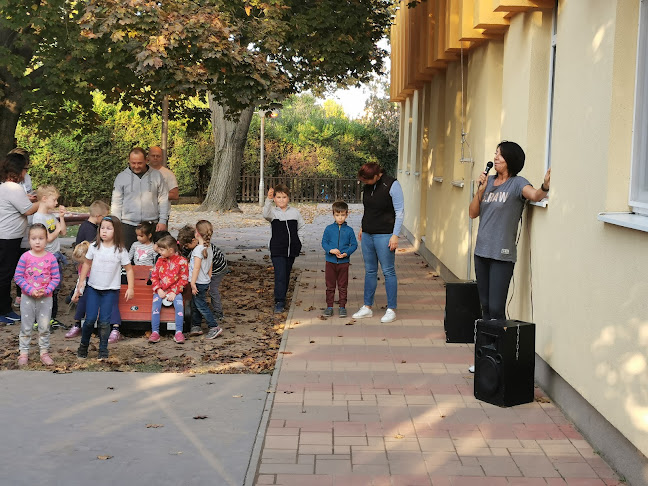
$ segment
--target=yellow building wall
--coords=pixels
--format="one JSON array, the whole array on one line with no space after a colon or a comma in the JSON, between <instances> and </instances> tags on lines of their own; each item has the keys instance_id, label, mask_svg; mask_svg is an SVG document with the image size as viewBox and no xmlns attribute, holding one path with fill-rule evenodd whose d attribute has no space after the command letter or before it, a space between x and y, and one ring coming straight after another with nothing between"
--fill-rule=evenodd
<instances>
[{"instance_id":1,"label":"yellow building wall","mask_svg":"<svg viewBox=\"0 0 648 486\"><path fill-rule=\"evenodd\" d=\"M552 183L548 209L533 208L530 229L532 251L534 319L537 324L536 352L638 448L644 455L648 455L648 355L648 280L646 276L648 265L648 234L603 223L596 219L598 211L627 210L629 169L631 162L631 149L638 9L639 2L595 2L596 9L588 2L564 1L559 11L552 163ZM528 299L530 295L520 294L516 299Z\"/></svg>"},{"instance_id":2,"label":"yellow building wall","mask_svg":"<svg viewBox=\"0 0 648 486\"><path fill-rule=\"evenodd\" d=\"M648 456L648 381L648 234L599 222L596 215L602 211L628 211L639 0L561 0L559 6L551 160L552 174L551 191L547 207L528 206L523 219L510 310L511 317L537 323L536 352L644 454ZM421 130L410 131L410 136L421 137L417 153L421 160L410 160L411 168L421 167L421 177L398 175L406 194L406 228L456 276L466 278L478 220L470 240L467 211L471 181L480 174L501 139L516 141L524 148L528 159L521 174L538 188L545 170L552 11L538 10L512 15L504 37L475 45L465 54L466 131L475 164L461 164L461 70L459 61L451 61L418 91ZM414 97L405 91L394 90L410 102ZM464 180L464 188L454 187L451 182Z\"/></svg>"}]
</instances>

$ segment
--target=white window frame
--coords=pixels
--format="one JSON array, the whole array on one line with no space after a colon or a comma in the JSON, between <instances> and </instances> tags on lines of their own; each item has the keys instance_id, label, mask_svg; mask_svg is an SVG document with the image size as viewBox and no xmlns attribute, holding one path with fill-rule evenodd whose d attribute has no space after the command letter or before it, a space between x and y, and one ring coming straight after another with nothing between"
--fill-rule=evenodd
<instances>
[{"instance_id":1,"label":"white window frame","mask_svg":"<svg viewBox=\"0 0 648 486\"><path fill-rule=\"evenodd\" d=\"M637 47L637 66L635 82L635 98L632 152L632 165L631 170L629 204L634 212L648 217L648 0L640 0L639 31Z\"/></svg>"},{"instance_id":2,"label":"white window frame","mask_svg":"<svg viewBox=\"0 0 648 486\"><path fill-rule=\"evenodd\" d=\"M556 57L557 35L558 11L558 5L559 1L555 0L552 18L551 49L550 51L549 76L547 114L546 141L545 142L545 173L551 166L552 133L553 125L554 99L555 85Z\"/></svg>"}]
</instances>

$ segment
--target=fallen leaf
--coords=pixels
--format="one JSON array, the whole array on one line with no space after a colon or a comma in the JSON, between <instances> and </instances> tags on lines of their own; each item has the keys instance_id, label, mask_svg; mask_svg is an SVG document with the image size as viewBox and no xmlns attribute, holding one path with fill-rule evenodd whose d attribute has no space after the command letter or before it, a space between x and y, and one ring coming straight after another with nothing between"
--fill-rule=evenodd
<instances>
[{"instance_id":1,"label":"fallen leaf","mask_svg":"<svg viewBox=\"0 0 648 486\"><path fill-rule=\"evenodd\" d=\"M196 415L198 416L194 416L193 419L198 420L200 420L208 418L208 416L202 415Z\"/></svg>"},{"instance_id":2,"label":"fallen leaf","mask_svg":"<svg viewBox=\"0 0 648 486\"><path fill-rule=\"evenodd\" d=\"M114 390L114 387L108 386L110 387L107 387L108 390Z\"/></svg>"},{"instance_id":3,"label":"fallen leaf","mask_svg":"<svg viewBox=\"0 0 648 486\"><path fill-rule=\"evenodd\" d=\"M114 457L110 455L100 455L96 457L98 458L96 459L103 460L108 460Z\"/></svg>"},{"instance_id":4,"label":"fallen leaf","mask_svg":"<svg viewBox=\"0 0 648 486\"><path fill-rule=\"evenodd\" d=\"M402 360L401 363L403 364L407 362L406 360Z\"/></svg>"},{"instance_id":5,"label":"fallen leaf","mask_svg":"<svg viewBox=\"0 0 648 486\"><path fill-rule=\"evenodd\" d=\"M394 437L394 438L399 439L403 439L404 437L404 435L398 434L397 433Z\"/></svg>"},{"instance_id":6,"label":"fallen leaf","mask_svg":"<svg viewBox=\"0 0 648 486\"><path fill-rule=\"evenodd\" d=\"M313 340L310 341L311 344L316 342Z\"/></svg>"},{"instance_id":7,"label":"fallen leaf","mask_svg":"<svg viewBox=\"0 0 648 486\"><path fill-rule=\"evenodd\" d=\"M159 428L164 427L164 425L158 424L148 424L147 423L146 428Z\"/></svg>"},{"instance_id":8,"label":"fallen leaf","mask_svg":"<svg viewBox=\"0 0 648 486\"><path fill-rule=\"evenodd\" d=\"M244 396L241 394L237 394L239 395L234 395L231 397L236 398L241 398Z\"/></svg>"},{"instance_id":9,"label":"fallen leaf","mask_svg":"<svg viewBox=\"0 0 648 486\"><path fill-rule=\"evenodd\" d=\"M350 326L355 324L354 323L353 321L352 321L348 322L344 325Z\"/></svg>"},{"instance_id":10,"label":"fallen leaf","mask_svg":"<svg viewBox=\"0 0 648 486\"><path fill-rule=\"evenodd\" d=\"M282 354L289 355L294 353L287 351L286 351L282 351L278 354Z\"/></svg>"}]
</instances>

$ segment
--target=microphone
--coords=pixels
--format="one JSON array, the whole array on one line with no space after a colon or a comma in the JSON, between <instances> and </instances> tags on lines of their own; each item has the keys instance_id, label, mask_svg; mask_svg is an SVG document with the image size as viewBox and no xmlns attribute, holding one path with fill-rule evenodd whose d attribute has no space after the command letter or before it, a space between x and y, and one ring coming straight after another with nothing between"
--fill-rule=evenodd
<instances>
[{"instance_id":1,"label":"microphone","mask_svg":"<svg viewBox=\"0 0 648 486\"><path fill-rule=\"evenodd\" d=\"M489 172L493 166L494 165L492 161L488 161L490 162L487 162L485 170L483 173L487 176ZM481 181L478 187L479 187L482 185Z\"/></svg>"}]
</instances>

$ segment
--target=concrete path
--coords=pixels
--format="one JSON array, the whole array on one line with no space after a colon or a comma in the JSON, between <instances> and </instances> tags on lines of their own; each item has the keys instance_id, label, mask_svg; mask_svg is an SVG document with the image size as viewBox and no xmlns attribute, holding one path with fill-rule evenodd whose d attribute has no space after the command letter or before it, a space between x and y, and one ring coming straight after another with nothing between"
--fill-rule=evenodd
<instances>
[{"instance_id":1,"label":"concrete path","mask_svg":"<svg viewBox=\"0 0 648 486\"><path fill-rule=\"evenodd\" d=\"M523 486L597 486L621 484L617 476L574 428L555 405L544 397L530 404L504 409L476 400L473 395L473 376L466 371L473 358L472 344L446 344L443 326L445 292L442 280L435 278L411 246L402 238L396 260L399 280L398 321L382 325L380 321L386 301L383 280L379 281L374 317L353 322L351 318L319 318L325 303L324 265L320 244L323 228L333 220L330 216L317 218L307 234L305 256L296 259L303 271L288 321L276 390L256 481L258 485L329 486L333 485L414 486L514 485ZM352 256L348 311L354 313L362 304L364 270L360 250ZM357 233L361 211L355 211L349 221Z\"/></svg>"},{"instance_id":2,"label":"concrete path","mask_svg":"<svg viewBox=\"0 0 648 486\"><path fill-rule=\"evenodd\" d=\"M42 372L0 371L0 486L37 485L94 485L98 486L135 485L203 486L208 485L239 486L243 484L267 394L270 376L266 375L206 375L84 372L65 374ZM98 457L113 456L102 461Z\"/></svg>"}]
</instances>

